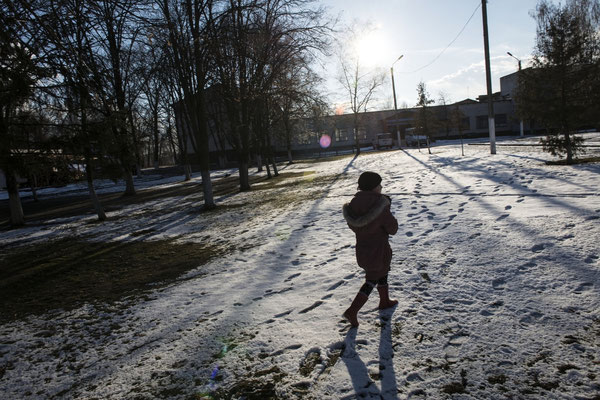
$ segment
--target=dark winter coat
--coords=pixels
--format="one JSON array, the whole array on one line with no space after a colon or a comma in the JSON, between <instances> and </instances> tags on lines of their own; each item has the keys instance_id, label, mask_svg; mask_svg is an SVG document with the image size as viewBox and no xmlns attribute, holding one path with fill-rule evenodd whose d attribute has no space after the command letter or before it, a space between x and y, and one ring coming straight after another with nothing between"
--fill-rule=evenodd
<instances>
[{"instance_id":1,"label":"dark winter coat","mask_svg":"<svg viewBox=\"0 0 600 400\"><path fill-rule=\"evenodd\" d=\"M365 270L367 280L376 280L383 277L389 273L392 255L391 248L388 241L389 235L394 235L398 229L398 224L390 209L391 204L389 199L384 195L371 191L361 191L356 193L351 202L343 206L343 214L349 226L356 234L356 258L359 266Z\"/></svg>"}]
</instances>

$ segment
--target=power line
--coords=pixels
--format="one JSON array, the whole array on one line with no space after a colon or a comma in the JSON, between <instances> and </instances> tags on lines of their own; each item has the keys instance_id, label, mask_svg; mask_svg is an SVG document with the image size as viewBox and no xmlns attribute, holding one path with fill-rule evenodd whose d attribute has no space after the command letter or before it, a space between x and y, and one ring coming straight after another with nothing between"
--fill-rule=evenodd
<instances>
[{"instance_id":1,"label":"power line","mask_svg":"<svg viewBox=\"0 0 600 400\"><path fill-rule=\"evenodd\" d=\"M414 73L422 70L428 67L437 61L442 55L460 36L466 28L478 10L481 6L480 2L462 28L453 40L429 63L415 70L411 71L399 71L399 73L407 74Z\"/></svg>"}]
</instances>

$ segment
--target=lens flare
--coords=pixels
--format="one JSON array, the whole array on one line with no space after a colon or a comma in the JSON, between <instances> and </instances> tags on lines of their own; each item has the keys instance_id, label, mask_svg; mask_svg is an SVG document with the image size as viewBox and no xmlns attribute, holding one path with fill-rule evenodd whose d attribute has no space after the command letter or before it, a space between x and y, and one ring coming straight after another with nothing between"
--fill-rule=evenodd
<instances>
[{"instance_id":1,"label":"lens flare","mask_svg":"<svg viewBox=\"0 0 600 400\"><path fill-rule=\"evenodd\" d=\"M328 148L331 144L331 138L329 135L325 134L323 134L320 139L319 142L321 147L324 148Z\"/></svg>"}]
</instances>

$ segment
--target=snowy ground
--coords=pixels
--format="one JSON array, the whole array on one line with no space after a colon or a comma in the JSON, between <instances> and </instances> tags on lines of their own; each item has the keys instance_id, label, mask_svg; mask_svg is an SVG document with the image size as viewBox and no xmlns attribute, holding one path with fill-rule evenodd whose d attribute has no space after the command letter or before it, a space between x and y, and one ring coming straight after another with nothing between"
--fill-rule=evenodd
<instances>
[{"instance_id":1,"label":"snowy ground","mask_svg":"<svg viewBox=\"0 0 600 400\"><path fill-rule=\"evenodd\" d=\"M70 312L57 311L0 326L0 392L3 398L166 398L397 399L413 398L500 399L505 398L600 399L600 164L549 167L542 162L550 157L538 147L499 147L496 156L485 146L465 146L466 156L460 157L460 146L454 142L433 148L433 155L415 150L373 153L324 163L293 164L282 171L297 173L292 187L289 180L276 187L217 199L224 211L207 214L188 213L201 195L163 199L115 211L123 216L104 224L83 224L93 216L55 220L39 226L0 232L1 242L15 244L70 235L98 240L151 240L170 236L181 241L218 242L241 249L188 273L183 279L142 299L127 299L111 306L89 305ZM393 198L392 209L401 227L391 241L394 255L390 277L391 292L400 302L394 310L378 313L376 291L359 315L360 327L352 330L340 317L364 281L354 258L354 237L341 216L341 206L355 193L357 176L368 169L382 174L384 191ZM161 218L149 217L148 209L162 210ZM599 134L587 134L590 143L599 141Z\"/></svg>"}]
</instances>

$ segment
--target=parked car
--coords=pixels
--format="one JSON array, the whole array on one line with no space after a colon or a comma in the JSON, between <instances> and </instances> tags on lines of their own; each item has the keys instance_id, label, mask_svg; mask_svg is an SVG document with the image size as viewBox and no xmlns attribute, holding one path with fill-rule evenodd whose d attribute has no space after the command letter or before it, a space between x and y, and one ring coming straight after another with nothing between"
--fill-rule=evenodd
<instances>
[{"instance_id":1,"label":"parked car","mask_svg":"<svg viewBox=\"0 0 600 400\"><path fill-rule=\"evenodd\" d=\"M427 137L424 135L407 135L406 138L406 142L407 146L413 146L422 145L426 146L427 144Z\"/></svg>"},{"instance_id":2,"label":"parked car","mask_svg":"<svg viewBox=\"0 0 600 400\"><path fill-rule=\"evenodd\" d=\"M384 148L393 148L393 137L391 133L378 133L374 141L373 147L377 150Z\"/></svg>"}]
</instances>

